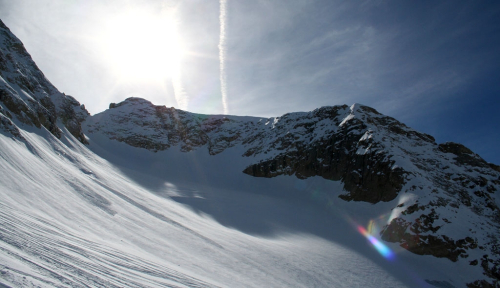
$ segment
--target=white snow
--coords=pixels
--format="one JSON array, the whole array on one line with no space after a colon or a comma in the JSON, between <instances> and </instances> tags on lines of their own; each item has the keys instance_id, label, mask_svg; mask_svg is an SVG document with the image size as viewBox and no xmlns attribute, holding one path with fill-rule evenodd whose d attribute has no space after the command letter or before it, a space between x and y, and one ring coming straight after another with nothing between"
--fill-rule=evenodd
<instances>
[{"instance_id":1,"label":"white snow","mask_svg":"<svg viewBox=\"0 0 500 288\"><path fill-rule=\"evenodd\" d=\"M183 153L173 149L155 153L96 136L88 147L81 144L66 131L61 141L45 130L21 131L26 143L0 133L0 284L16 287L81 287L86 286L131 287L420 287L428 285L423 279L443 279L452 283L458 279L450 279L455 273L444 264L438 274L434 269L435 258L418 258L395 245L389 246L398 253L395 260L389 261L382 257L357 230L357 225L364 226L380 217L379 213L394 204L388 203L376 206L363 203L347 203L335 197L342 192L340 184L315 177L300 181L294 177L254 178L241 172L249 160L241 156L242 148L228 149L214 157L201 150ZM329 201L329 209L325 209L324 201Z\"/></svg>"}]
</instances>

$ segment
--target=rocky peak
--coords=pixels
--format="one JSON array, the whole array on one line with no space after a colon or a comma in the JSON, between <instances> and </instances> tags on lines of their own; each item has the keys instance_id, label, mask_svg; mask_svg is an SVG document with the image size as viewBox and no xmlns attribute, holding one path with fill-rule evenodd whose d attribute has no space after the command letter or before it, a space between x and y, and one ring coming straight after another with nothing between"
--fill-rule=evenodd
<instances>
[{"instance_id":1,"label":"rocky peak","mask_svg":"<svg viewBox=\"0 0 500 288\"><path fill-rule=\"evenodd\" d=\"M14 135L19 135L18 131L13 133L13 121L18 121L27 125L31 125L39 128L44 127L56 137L61 137L62 133L57 123L59 119L67 129L78 139L83 143L87 143L81 128L81 122L89 115L84 106L79 104L75 99L60 92L48 81L32 59L20 40L12 34L8 27L0 20L0 128Z\"/></svg>"},{"instance_id":2,"label":"rocky peak","mask_svg":"<svg viewBox=\"0 0 500 288\"><path fill-rule=\"evenodd\" d=\"M142 112L147 114L147 113L153 111L150 109L155 109L156 106L151 102L145 99L137 97L129 97L123 101L117 104L118 103L110 103L109 108L110 109L112 109L120 107L127 107L127 111L134 112Z\"/></svg>"}]
</instances>

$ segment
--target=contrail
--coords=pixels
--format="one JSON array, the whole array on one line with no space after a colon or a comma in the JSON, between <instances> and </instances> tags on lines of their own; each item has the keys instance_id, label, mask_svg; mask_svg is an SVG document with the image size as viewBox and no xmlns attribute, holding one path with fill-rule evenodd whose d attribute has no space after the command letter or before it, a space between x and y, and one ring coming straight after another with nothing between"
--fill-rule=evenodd
<instances>
[{"instance_id":1,"label":"contrail","mask_svg":"<svg viewBox=\"0 0 500 288\"><path fill-rule=\"evenodd\" d=\"M174 94L177 104L181 110L188 110L188 106L189 102L188 96L183 87L182 80L182 78L180 74L182 72L178 71L178 75L173 76L171 81Z\"/></svg>"},{"instance_id":2,"label":"contrail","mask_svg":"<svg viewBox=\"0 0 500 288\"><path fill-rule=\"evenodd\" d=\"M179 108L183 110L187 110L189 103L189 99L187 94L183 86L182 63L182 45L181 40L178 34L178 27L174 17L171 24L171 28L174 32L171 32L174 41L172 45L177 45L176 49L173 50L177 52L174 56L170 64L173 68L172 67L171 83L175 99Z\"/></svg>"},{"instance_id":3,"label":"contrail","mask_svg":"<svg viewBox=\"0 0 500 288\"><path fill-rule=\"evenodd\" d=\"M220 22L220 35L218 48L219 48L220 72L221 91L223 108L224 114L228 114L227 97L227 79L225 63L226 53L226 37L227 15L227 0L220 0L220 14L219 18Z\"/></svg>"}]
</instances>

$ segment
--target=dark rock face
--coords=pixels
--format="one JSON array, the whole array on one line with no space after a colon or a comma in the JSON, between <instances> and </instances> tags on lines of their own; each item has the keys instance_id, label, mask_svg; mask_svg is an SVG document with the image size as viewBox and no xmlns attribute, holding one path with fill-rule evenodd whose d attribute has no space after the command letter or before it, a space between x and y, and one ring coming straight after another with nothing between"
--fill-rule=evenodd
<instances>
[{"instance_id":1,"label":"dark rock face","mask_svg":"<svg viewBox=\"0 0 500 288\"><path fill-rule=\"evenodd\" d=\"M347 105L342 107L343 112L339 114L339 107L332 108L324 107L312 112L309 119L321 122L330 121L339 128L335 131L323 134L322 138L312 142L304 141L298 149L282 153L272 159L262 161L245 169L244 173L260 177L272 177L283 174L291 175L295 174L298 178L306 178L312 176L320 176L324 178L344 182L344 189L349 193L339 196L344 200L363 201L373 203L393 200L401 190L405 182L406 171L395 164L391 154L384 150L385 144L374 139L374 128L378 129L382 128L388 132L428 143L434 143L434 139L430 136L415 131L394 119L381 114L374 109L366 106L359 105L351 107L346 116ZM317 126L313 123L308 134L313 135Z\"/></svg>"},{"instance_id":2,"label":"dark rock face","mask_svg":"<svg viewBox=\"0 0 500 288\"><path fill-rule=\"evenodd\" d=\"M10 118L12 117L9 112L0 107L0 128L1 130L6 132L11 135L15 138L22 140L24 139L21 134L17 126L12 122ZM5 115L9 115L10 116L5 116Z\"/></svg>"},{"instance_id":3,"label":"dark rock face","mask_svg":"<svg viewBox=\"0 0 500 288\"><path fill-rule=\"evenodd\" d=\"M489 167L488 163L476 154L462 144L450 142L439 144L438 149L445 153L451 153L456 155L455 161L459 165L469 165L477 167L482 167L486 168Z\"/></svg>"},{"instance_id":4,"label":"dark rock face","mask_svg":"<svg viewBox=\"0 0 500 288\"><path fill-rule=\"evenodd\" d=\"M44 127L57 137L61 137L61 132L56 124L56 119L57 119L54 105L48 96L43 97L37 101L31 98L24 101L19 97L16 97L17 92L3 82L0 86L0 102L2 103L6 110L11 112L7 116L12 119L12 113L16 116L19 121L25 124L36 126L38 128Z\"/></svg>"},{"instance_id":5,"label":"dark rock face","mask_svg":"<svg viewBox=\"0 0 500 288\"><path fill-rule=\"evenodd\" d=\"M454 262L458 261L458 256L465 258L469 257L466 253L468 249L473 249L478 248L477 241L468 236L463 239L455 240L451 239L445 235L437 236L431 234L425 235L429 232L436 232L441 228L438 226L432 226L433 222L439 218L436 212L434 211L427 215L423 214L412 223L407 222L403 219L397 218L392 220L390 224L381 232L381 238L386 241L391 242L399 242L402 247L418 255L432 255L439 258L447 258Z\"/></svg>"},{"instance_id":6,"label":"dark rock face","mask_svg":"<svg viewBox=\"0 0 500 288\"><path fill-rule=\"evenodd\" d=\"M39 128L44 127L56 137L61 137L62 133L57 124L58 119L62 120L68 131L83 143L87 142L81 130L81 122L90 114L73 97L62 94L49 82L38 68L28 53L19 39L13 35L7 27L0 20L0 75L5 81L0 84L0 103L1 107L0 112L4 116L12 120L16 120L27 125L31 125Z\"/></svg>"},{"instance_id":7,"label":"dark rock face","mask_svg":"<svg viewBox=\"0 0 500 288\"><path fill-rule=\"evenodd\" d=\"M58 115L62 122L71 134L76 138L83 144L89 144L83 132L81 124L86 118L90 115L83 104L82 105L75 99L71 96L65 95L61 102L60 109Z\"/></svg>"},{"instance_id":8,"label":"dark rock face","mask_svg":"<svg viewBox=\"0 0 500 288\"><path fill-rule=\"evenodd\" d=\"M358 140L363 135L350 134L344 129L340 129L340 134L316 143L309 147L305 147L289 152L281 154L272 159L259 162L246 168L243 172L256 177L272 177L284 174L289 175L295 174L298 178L305 178L313 176L320 176L326 179L343 182L345 190L351 192L341 196L342 199L349 201L363 201L374 203L393 200L401 189L405 181L403 169L392 169L394 162L386 159L388 155L384 153L356 155Z\"/></svg>"},{"instance_id":9,"label":"dark rock face","mask_svg":"<svg viewBox=\"0 0 500 288\"><path fill-rule=\"evenodd\" d=\"M500 172L500 166L496 165L492 163L488 163L488 164L490 167L491 168L499 172Z\"/></svg>"}]
</instances>

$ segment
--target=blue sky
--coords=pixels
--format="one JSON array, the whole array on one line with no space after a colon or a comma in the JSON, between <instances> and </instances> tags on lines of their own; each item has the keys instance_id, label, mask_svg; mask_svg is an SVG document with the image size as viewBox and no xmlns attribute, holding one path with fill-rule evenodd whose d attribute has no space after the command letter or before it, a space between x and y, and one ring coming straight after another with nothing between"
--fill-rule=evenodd
<instances>
[{"instance_id":1,"label":"blue sky","mask_svg":"<svg viewBox=\"0 0 500 288\"><path fill-rule=\"evenodd\" d=\"M226 111L222 100L221 85L220 32L221 28L220 1L197 0L155 1L126 1L0 0L0 17L23 42L43 72L60 90L74 96L94 114L106 109L110 102L117 102L131 96L140 96L159 104L183 108L195 112L215 114L227 112L234 115L275 116L294 111L307 111L327 105L363 103L397 119L418 130L435 136L438 142L451 141L463 143L488 161L499 164L500 116L500 1L390 1L226 0L224 51L224 80L227 96ZM176 79L171 75L156 81L136 77L123 78L117 71L115 62L107 61L115 55L106 53L103 47L103 31L118 15L139 10L154 18L166 11L175 21L175 28L182 42L181 72ZM151 54L149 38L162 38L165 34L145 37L130 32L128 37L143 45L135 50L140 57ZM128 63L132 56L127 55L122 62ZM144 18L132 18L128 22L139 21Z\"/></svg>"}]
</instances>

